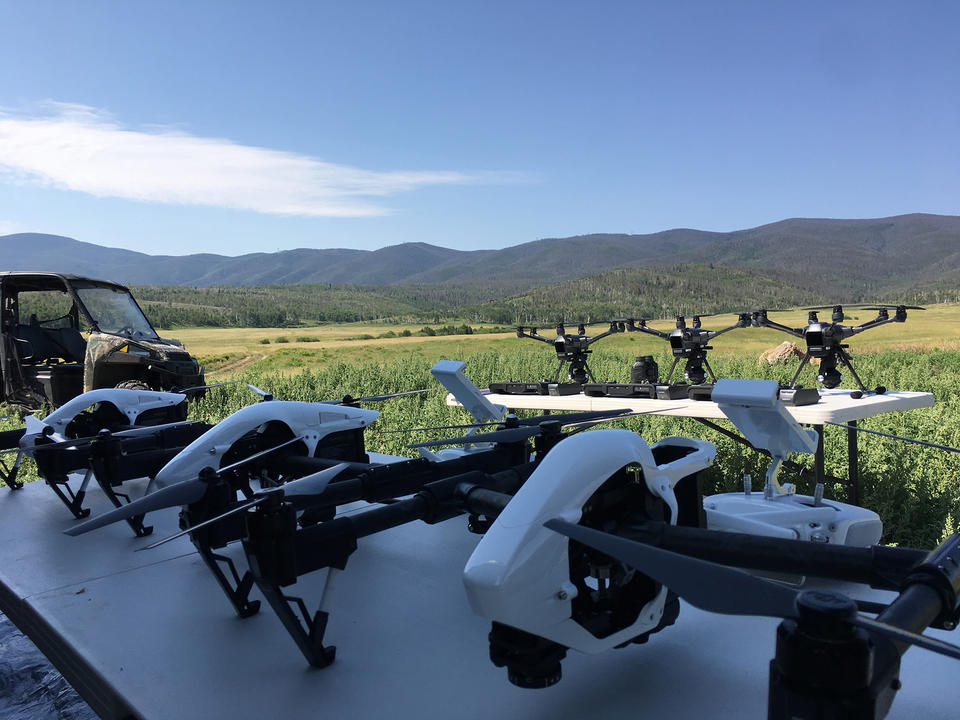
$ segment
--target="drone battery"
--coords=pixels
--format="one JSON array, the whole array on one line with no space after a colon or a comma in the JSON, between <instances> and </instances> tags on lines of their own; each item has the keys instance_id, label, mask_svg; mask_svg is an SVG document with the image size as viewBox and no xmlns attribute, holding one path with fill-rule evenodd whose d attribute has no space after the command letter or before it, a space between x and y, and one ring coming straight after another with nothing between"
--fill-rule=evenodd
<instances>
[{"instance_id":1,"label":"drone battery","mask_svg":"<svg viewBox=\"0 0 960 720\"><path fill-rule=\"evenodd\" d=\"M562 396L575 395L581 393L582 385L579 383L547 383L547 394L551 396Z\"/></svg>"},{"instance_id":2,"label":"drone battery","mask_svg":"<svg viewBox=\"0 0 960 720\"><path fill-rule=\"evenodd\" d=\"M810 405L819 402L820 397L819 392L816 388L781 388L779 392L779 398L785 405L798 406Z\"/></svg>"},{"instance_id":3,"label":"drone battery","mask_svg":"<svg viewBox=\"0 0 960 720\"><path fill-rule=\"evenodd\" d=\"M654 385L647 383L630 383L626 384L618 383L593 383L584 385L584 394L597 397L634 398L656 398L656 390Z\"/></svg>"},{"instance_id":4,"label":"drone battery","mask_svg":"<svg viewBox=\"0 0 960 720\"><path fill-rule=\"evenodd\" d=\"M519 382L512 381L506 382L490 383L489 388L492 393L515 395L542 395L547 393L542 387L546 383L534 382Z\"/></svg>"},{"instance_id":5,"label":"drone battery","mask_svg":"<svg viewBox=\"0 0 960 720\"><path fill-rule=\"evenodd\" d=\"M690 400L701 401L710 401L712 396L713 384L698 384L689 386L688 396Z\"/></svg>"},{"instance_id":6,"label":"drone battery","mask_svg":"<svg viewBox=\"0 0 960 720\"><path fill-rule=\"evenodd\" d=\"M674 384L656 384L656 395L657 399L664 400L687 399L689 396L690 385L683 383L678 383Z\"/></svg>"}]
</instances>

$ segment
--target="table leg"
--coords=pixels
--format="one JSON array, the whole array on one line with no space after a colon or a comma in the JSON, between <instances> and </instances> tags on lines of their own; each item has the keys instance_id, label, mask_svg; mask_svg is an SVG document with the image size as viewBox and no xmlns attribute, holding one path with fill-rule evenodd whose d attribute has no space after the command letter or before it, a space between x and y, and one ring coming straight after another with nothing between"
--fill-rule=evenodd
<instances>
[{"instance_id":1,"label":"table leg","mask_svg":"<svg viewBox=\"0 0 960 720\"><path fill-rule=\"evenodd\" d=\"M815 483L825 483L825 477L824 442L824 425L814 425L818 437L815 458Z\"/></svg>"},{"instance_id":2,"label":"table leg","mask_svg":"<svg viewBox=\"0 0 960 720\"><path fill-rule=\"evenodd\" d=\"M859 505L858 489L859 483L858 456L857 421L848 421L847 439L848 451L848 475L849 501L855 505Z\"/></svg>"}]
</instances>

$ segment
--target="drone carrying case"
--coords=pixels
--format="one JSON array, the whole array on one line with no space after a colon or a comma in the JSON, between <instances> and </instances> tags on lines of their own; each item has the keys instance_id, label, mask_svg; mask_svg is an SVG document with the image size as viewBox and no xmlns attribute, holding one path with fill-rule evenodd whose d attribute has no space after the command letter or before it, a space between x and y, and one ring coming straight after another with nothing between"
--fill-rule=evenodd
<instances>
[{"instance_id":1,"label":"drone carrying case","mask_svg":"<svg viewBox=\"0 0 960 720\"><path fill-rule=\"evenodd\" d=\"M542 395L546 394L545 389L540 388L545 383L533 382L519 382L512 381L504 382L490 383L489 388L492 393L516 395Z\"/></svg>"},{"instance_id":2,"label":"drone carrying case","mask_svg":"<svg viewBox=\"0 0 960 720\"><path fill-rule=\"evenodd\" d=\"M655 386L657 399L666 400L685 399L689 399L689 393L690 385L685 383L679 383L675 384L658 384Z\"/></svg>"},{"instance_id":3,"label":"drone carrying case","mask_svg":"<svg viewBox=\"0 0 960 720\"><path fill-rule=\"evenodd\" d=\"M688 395L689 399L696 401L710 401L712 396L713 384L698 384L689 386Z\"/></svg>"},{"instance_id":4,"label":"drone carrying case","mask_svg":"<svg viewBox=\"0 0 960 720\"><path fill-rule=\"evenodd\" d=\"M781 388L779 391L779 398L785 405L796 406L802 406L818 403L820 398L819 391L815 388Z\"/></svg>"},{"instance_id":5,"label":"drone carrying case","mask_svg":"<svg viewBox=\"0 0 960 720\"><path fill-rule=\"evenodd\" d=\"M654 385L649 383L590 383L583 386L583 391L585 395L596 397L637 398L646 398L651 399L656 398L656 389Z\"/></svg>"},{"instance_id":6,"label":"drone carrying case","mask_svg":"<svg viewBox=\"0 0 960 720\"><path fill-rule=\"evenodd\" d=\"M540 383L547 386L547 394L551 396L564 396L580 394L583 386L579 383Z\"/></svg>"}]
</instances>

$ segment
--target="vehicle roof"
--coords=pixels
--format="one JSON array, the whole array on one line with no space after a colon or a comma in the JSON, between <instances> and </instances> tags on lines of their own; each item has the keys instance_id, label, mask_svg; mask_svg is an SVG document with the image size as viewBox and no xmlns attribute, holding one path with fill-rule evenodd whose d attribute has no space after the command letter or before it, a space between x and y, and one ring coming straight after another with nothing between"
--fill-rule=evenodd
<instances>
[{"instance_id":1,"label":"vehicle roof","mask_svg":"<svg viewBox=\"0 0 960 720\"><path fill-rule=\"evenodd\" d=\"M68 283L81 282L91 282L96 284L115 287L129 291L125 285L112 281L93 278L86 276L81 276L69 273L63 273L44 271L0 271L0 281L12 278L35 279L52 279L56 278Z\"/></svg>"}]
</instances>

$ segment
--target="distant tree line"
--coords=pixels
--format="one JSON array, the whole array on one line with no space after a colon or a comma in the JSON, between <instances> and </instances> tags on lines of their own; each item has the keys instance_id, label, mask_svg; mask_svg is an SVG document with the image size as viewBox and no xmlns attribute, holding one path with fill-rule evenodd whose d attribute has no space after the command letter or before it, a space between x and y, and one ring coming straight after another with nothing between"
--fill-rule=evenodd
<instances>
[{"instance_id":1,"label":"distant tree line","mask_svg":"<svg viewBox=\"0 0 960 720\"><path fill-rule=\"evenodd\" d=\"M799 272L753 270L716 265L679 265L659 267L624 268L505 296L501 286L418 285L377 286L316 284L197 288L177 286L136 286L133 291L153 323L163 329L184 326L234 327L298 327L333 322L377 321L438 324L453 318L475 323L548 324L561 320L568 322L604 322L618 316L663 318L679 314L708 314L862 301L919 303L959 301L960 291L950 278L929 284L904 287L890 295L879 284L861 283L838 287L821 278L815 282Z\"/></svg>"}]
</instances>

